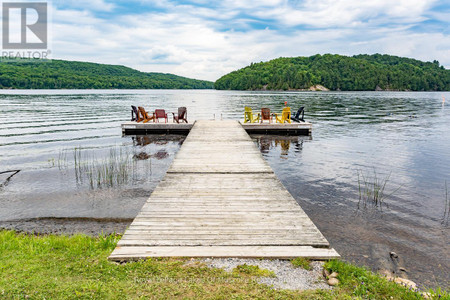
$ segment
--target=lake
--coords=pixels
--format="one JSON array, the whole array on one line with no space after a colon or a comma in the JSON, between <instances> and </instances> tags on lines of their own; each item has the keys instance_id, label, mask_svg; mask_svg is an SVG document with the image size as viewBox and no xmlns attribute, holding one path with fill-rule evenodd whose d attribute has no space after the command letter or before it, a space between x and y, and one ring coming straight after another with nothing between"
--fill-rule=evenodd
<instances>
[{"instance_id":1,"label":"lake","mask_svg":"<svg viewBox=\"0 0 450 300\"><path fill-rule=\"evenodd\" d=\"M312 137L294 137L254 135L253 139L279 178L337 251L347 260L378 269L392 250L400 256L410 278L427 286L449 286L450 252L449 242L450 132L450 92L255 92L196 90L74 90L28 91L2 90L0 96L0 171L21 170L8 180L10 173L0 174L0 221L60 218L133 219L154 188L163 177L183 141L184 136L122 136L120 124L130 119L130 105L142 105L148 110L162 108L175 113L178 106L187 106L189 122L199 119L242 119L244 106L251 106L255 111L262 107L269 107L273 111L281 111L285 101L295 110L305 105L305 119L313 123ZM374 181L384 195L379 195L377 204L373 201Z\"/></svg>"}]
</instances>

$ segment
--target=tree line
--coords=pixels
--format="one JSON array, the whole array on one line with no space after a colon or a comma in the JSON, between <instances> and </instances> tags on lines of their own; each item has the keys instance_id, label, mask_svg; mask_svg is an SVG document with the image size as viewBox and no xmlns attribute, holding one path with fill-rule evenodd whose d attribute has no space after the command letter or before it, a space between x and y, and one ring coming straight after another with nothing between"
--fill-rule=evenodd
<instances>
[{"instance_id":1,"label":"tree line","mask_svg":"<svg viewBox=\"0 0 450 300\"><path fill-rule=\"evenodd\" d=\"M253 63L249 66L227 74L218 79L214 84L215 89L238 90L305 90L315 85L322 85L331 90L354 91L374 90L425 91L450 91L450 70L446 69L437 61L425 62L414 59L380 54L368 55L363 54L350 57L346 56L329 54L321 55L317 54L309 57L278 58L267 62Z\"/></svg>"},{"instance_id":2,"label":"tree line","mask_svg":"<svg viewBox=\"0 0 450 300\"><path fill-rule=\"evenodd\" d=\"M16 89L213 89L213 83L208 81L199 80L187 78L171 74L157 73L146 73L123 66L71 61L57 60L51 60L25 59L21 58L13 59L7 59L0 60L0 88L7 89L11 88Z\"/></svg>"}]
</instances>

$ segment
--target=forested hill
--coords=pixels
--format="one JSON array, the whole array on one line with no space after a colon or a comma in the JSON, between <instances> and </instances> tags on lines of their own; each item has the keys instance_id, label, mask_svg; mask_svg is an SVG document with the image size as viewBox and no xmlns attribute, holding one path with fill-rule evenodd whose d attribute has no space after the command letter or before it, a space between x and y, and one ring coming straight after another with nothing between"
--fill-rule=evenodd
<instances>
[{"instance_id":1,"label":"forested hill","mask_svg":"<svg viewBox=\"0 0 450 300\"><path fill-rule=\"evenodd\" d=\"M209 89L213 88L213 82L191 79L170 74L141 72L124 66L60 60L43 61L26 59L9 59L4 61L0 61L0 88L31 89Z\"/></svg>"},{"instance_id":2,"label":"forested hill","mask_svg":"<svg viewBox=\"0 0 450 300\"><path fill-rule=\"evenodd\" d=\"M370 90L431 91L450 91L450 71L439 65L439 61L425 62L413 59L394 56L377 54L373 55L358 55L351 57L336 55L326 54L307 57L279 58L267 62L253 63L249 66L225 75L216 81L214 85L216 89L249 90L301 90L314 89L315 86L320 85L331 90L354 91Z\"/></svg>"}]
</instances>

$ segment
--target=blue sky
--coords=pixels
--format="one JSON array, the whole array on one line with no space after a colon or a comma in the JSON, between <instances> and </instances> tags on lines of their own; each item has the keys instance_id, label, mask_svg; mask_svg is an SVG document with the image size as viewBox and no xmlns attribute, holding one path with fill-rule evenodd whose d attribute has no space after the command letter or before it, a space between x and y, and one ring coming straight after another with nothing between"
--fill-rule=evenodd
<instances>
[{"instance_id":1,"label":"blue sky","mask_svg":"<svg viewBox=\"0 0 450 300\"><path fill-rule=\"evenodd\" d=\"M225 74L254 62L264 61L283 56L308 56L316 54L333 53L346 55L379 53L410 57L426 61L439 60L446 68L450 67L450 1L406 0L308 0L304 1L266 0L243 1L235 0L212 1L198 0L174 1L162 0L146 1L72 0L52 0L52 42L53 58L126 65L143 71L154 72L165 72L200 79L215 80Z\"/></svg>"}]
</instances>

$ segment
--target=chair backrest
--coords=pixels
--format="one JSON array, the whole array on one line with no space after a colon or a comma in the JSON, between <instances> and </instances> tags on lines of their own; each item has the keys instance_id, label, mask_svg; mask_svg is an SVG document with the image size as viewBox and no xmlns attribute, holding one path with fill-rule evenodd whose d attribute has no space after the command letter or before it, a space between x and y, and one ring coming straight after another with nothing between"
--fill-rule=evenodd
<instances>
[{"instance_id":1,"label":"chair backrest","mask_svg":"<svg viewBox=\"0 0 450 300\"><path fill-rule=\"evenodd\" d=\"M164 109L156 109L155 112L155 117L158 118L166 118L166 114Z\"/></svg>"},{"instance_id":2,"label":"chair backrest","mask_svg":"<svg viewBox=\"0 0 450 300\"><path fill-rule=\"evenodd\" d=\"M186 107L179 107L178 110L178 118L181 119L185 119L186 117L187 110Z\"/></svg>"},{"instance_id":3,"label":"chair backrest","mask_svg":"<svg viewBox=\"0 0 450 300\"><path fill-rule=\"evenodd\" d=\"M132 112L132 117L131 121L136 121L140 119L139 117L139 113L136 107L132 105L131 104Z\"/></svg>"},{"instance_id":4,"label":"chair backrest","mask_svg":"<svg viewBox=\"0 0 450 300\"><path fill-rule=\"evenodd\" d=\"M291 111L290 107L285 107L284 109L283 107L282 114L282 120L283 122L287 120L290 120L291 115Z\"/></svg>"},{"instance_id":5,"label":"chair backrest","mask_svg":"<svg viewBox=\"0 0 450 300\"><path fill-rule=\"evenodd\" d=\"M253 113L251 108L249 107L245 107L244 118L244 123L248 122L252 122L253 118Z\"/></svg>"},{"instance_id":6,"label":"chair backrest","mask_svg":"<svg viewBox=\"0 0 450 300\"><path fill-rule=\"evenodd\" d=\"M270 109L268 108L262 108L261 111L261 116L262 120L270 120Z\"/></svg>"},{"instance_id":7,"label":"chair backrest","mask_svg":"<svg viewBox=\"0 0 450 300\"><path fill-rule=\"evenodd\" d=\"M143 119L147 119L148 118L147 113L144 108L139 106L138 109L141 114L141 115Z\"/></svg>"},{"instance_id":8,"label":"chair backrest","mask_svg":"<svg viewBox=\"0 0 450 300\"><path fill-rule=\"evenodd\" d=\"M294 117L295 119L299 119L300 115L304 111L304 107L300 107L298 111L296 113Z\"/></svg>"}]
</instances>

